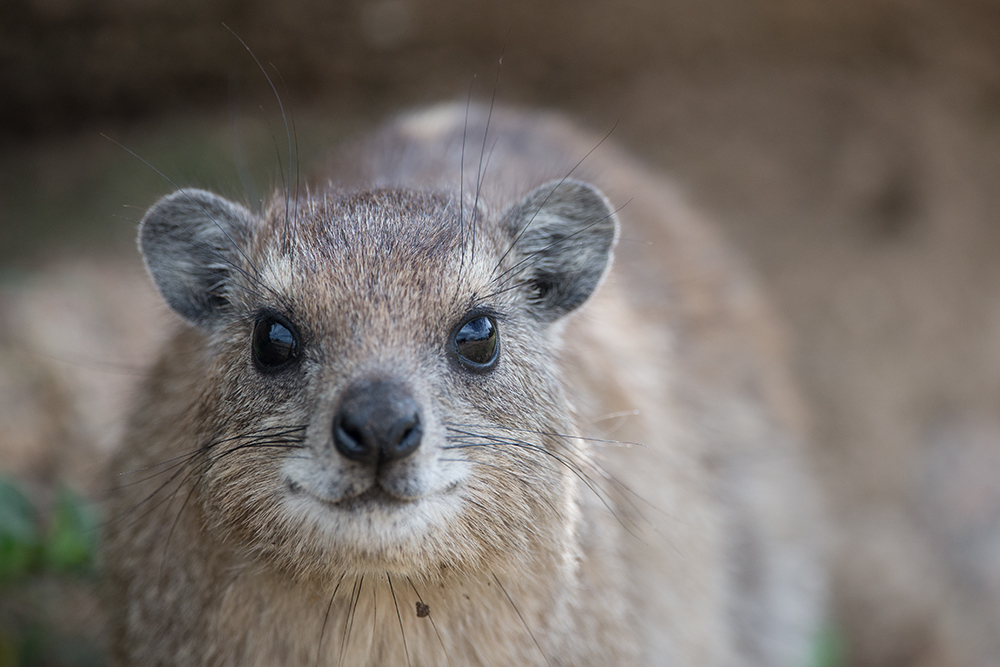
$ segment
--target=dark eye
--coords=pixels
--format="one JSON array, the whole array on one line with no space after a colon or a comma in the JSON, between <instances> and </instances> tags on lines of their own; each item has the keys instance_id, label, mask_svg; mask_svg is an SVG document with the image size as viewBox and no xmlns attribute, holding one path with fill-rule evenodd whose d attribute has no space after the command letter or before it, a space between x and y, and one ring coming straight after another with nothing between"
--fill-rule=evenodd
<instances>
[{"instance_id":1,"label":"dark eye","mask_svg":"<svg viewBox=\"0 0 1000 667\"><path fill-rule=\"evenodd\" d=\"M255 360L265 369L275 369L285 364L297 356L298 348L298 338L291 328L272 316L265 316L257 321L253 333L253 352Z\"/></svg>"},{"instance_id":2,"label":"dark eye","mask_svg":"<svg viewBox=\"0 0 1000 667\"><path fill-rule=\"evenodd\" d=\"M492 317L480 316L467 321L458 329L454 336L455 349L461 362L471 369L479 371L487 370L495 364L499 349L496 325Z\"/></svg>"}]
</instances>

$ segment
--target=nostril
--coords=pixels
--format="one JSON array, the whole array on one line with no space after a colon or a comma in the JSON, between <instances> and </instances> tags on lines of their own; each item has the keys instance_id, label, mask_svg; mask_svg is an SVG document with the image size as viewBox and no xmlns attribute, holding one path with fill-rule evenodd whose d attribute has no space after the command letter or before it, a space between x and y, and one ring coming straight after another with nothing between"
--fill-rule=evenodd
<instances>
[{"instance_id":1,"label":"nostril","mask_svg":"<svg viewBox=\"0 0 1000 667\"><path fill-rule=\"evenodd\" d=\"M388 439L383 445L382 454L383 459L399 459L410 455L419 447L422 437L422 427L420 423L419 415L415 410L411 415L401 420L400 427L396 432L401 434L397 437Z\"/></svg>"},{"instance_id":2,"label":"nostril","mask_svg":"<svg viewBox=\"0 0 1000 667\"><path fill-rule=\"evenodd\" d=\"M378 449L367 435L363 427L353 422L351 415L342 413L336 417L334 425L334 443L336 448L342 455L351 460L362 461L373 458L378 454Z\"/></svg>"}]
</instances>

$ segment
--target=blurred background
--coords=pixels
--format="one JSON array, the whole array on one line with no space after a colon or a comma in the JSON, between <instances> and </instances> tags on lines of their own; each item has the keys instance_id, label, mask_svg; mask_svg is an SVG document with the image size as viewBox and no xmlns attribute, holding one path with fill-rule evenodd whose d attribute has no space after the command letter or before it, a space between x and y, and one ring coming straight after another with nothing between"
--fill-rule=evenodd
<instances>
[{"instance_id":1,"label":"blurred background","mask_svg":"<svg viewBox=\"0 0 1000 667\"><path fill-rule=\"evenodd\" d=\"M993 0L562 0L285 0L4 0L0 5L0 347L0 615L0 665L104 665L94 573L94 545L102 495L111 482L99 474L132 388L169 318L146 282L134 244L135 227L148 205L177 186L196 185L252 202L279 184L290 163L281 109L254 56L274 83L296 138L291 155L304 170L333 144L406 107L468 97L561 110L602 134L618 123L612 138L672 177L747 257L788 327L796 373L813 412L813 452L836 526L833 601L824 665L982 667L1000 664L1000 4Z\"/></svg>"}]
</instances>

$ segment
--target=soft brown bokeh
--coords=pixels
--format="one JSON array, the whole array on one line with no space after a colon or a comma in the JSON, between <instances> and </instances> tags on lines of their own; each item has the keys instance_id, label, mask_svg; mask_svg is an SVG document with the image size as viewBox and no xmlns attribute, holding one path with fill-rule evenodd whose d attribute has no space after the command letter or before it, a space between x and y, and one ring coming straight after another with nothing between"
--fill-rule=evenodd
<instances>
[{"instance_id":1,"label":"soft brown bokeh","mask_svg":"<svg viewBox=\"0 0 1000 667\"><path fill-rule=\"evenodd\" d=\"M173 186L99 133L104 131L181 184L195 184L250 198L280 181L287 150L275 99L252 57L221 24L225 20L260 59L295 119L302 164L319 157L324 146L398 108L473 95L481 99L562 109L600 131L616 127L613 137L673 176L747 254L791 329L798 375L814 413L816 459L836 523L835 622L847 632L852 665L983 666L1000 663L1000 311L1000 5L987 0L865 1L602 0L549 2L456 0L320 2L6 0L0 10L0 339L8 353L0 359L0 468L29 482L40 496L58 479L99 495L93 472L110 445L131 384L167 316L143 278L130 241L141 210Z\"/></svg>"}]
</instances>

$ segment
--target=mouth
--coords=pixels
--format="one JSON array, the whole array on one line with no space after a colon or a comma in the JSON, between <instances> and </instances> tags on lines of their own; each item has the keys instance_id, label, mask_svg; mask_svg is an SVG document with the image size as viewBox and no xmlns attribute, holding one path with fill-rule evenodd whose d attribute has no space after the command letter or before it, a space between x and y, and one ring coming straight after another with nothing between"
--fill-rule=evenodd
<instances>
[{"instance_id":1,"label":"mouth","mask_svg":"<svg viewBox=\"0 0 1000 667\"><path fill-rule=\"evenodd\" d=\"M321 492L317 492L292 480L286 480L286 487L289 493L294 496L305 496L321 503L326 506L345 512L378 511L399 511L416 505L426 496L422 495L406 495L394 493L377 482L358 492L332 497ZM459 487L456 481L433 495L447 495Z\"/></svg>"},{"instance_id":2,"label":"mouth","mask_svg":"<svg viewBox=\"0 0 1000 667\"><path fill-rule=\"evenodd\" d=\"M398 509L415 504L420 498L401 498L391 494L378 485L373 485L358 495L335 501L324 501L343 511L354 511L376 509Z\"/></svg>"}]
</instances>

